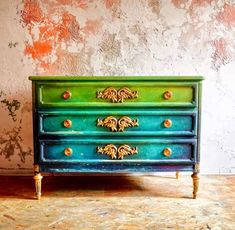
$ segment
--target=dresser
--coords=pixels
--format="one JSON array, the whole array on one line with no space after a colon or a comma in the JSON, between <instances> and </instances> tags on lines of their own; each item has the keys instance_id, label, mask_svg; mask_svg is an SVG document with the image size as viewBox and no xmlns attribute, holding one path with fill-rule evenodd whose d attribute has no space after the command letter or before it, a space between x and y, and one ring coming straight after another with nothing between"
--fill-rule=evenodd
<instances>
[{"instance_id":1,"label":"dresser","mask_svg":"<svg viewBox=\"0 0 235 230\"><path fill-rule=\"evenodd\" d=\"M39 200L41 196L41 184L43 175L58 173L64 174L79 173L110 173L114 174L118 173L173 172L192 172L193 190L193 198L196 198L199 184L200 138L201 88L203 77L197 76L163 76L149 77L145 76L125 77L105 77L57 76L33 76L29 77L32 82L34 153L34 175L36 190L36 196Z\"/></svg>"}]
</instances>

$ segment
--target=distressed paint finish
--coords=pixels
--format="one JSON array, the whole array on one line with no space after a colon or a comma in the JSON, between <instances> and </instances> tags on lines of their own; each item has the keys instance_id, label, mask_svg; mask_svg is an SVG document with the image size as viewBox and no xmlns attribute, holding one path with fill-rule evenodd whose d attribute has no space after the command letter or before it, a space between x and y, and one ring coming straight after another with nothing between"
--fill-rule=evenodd
<instances>
[{"instance_id":1,"label":"distressed paint finish","mask_svg":"<svg viewBox=\"0 0 235 230\"><path fill-rule=\"evenodd\" d=\"M82 106L106 106L110 107L121 106L144 106L148 105L150 106L169 107L167 106L175 107L184 106L191 107L197 105L197 101L196 92L197 88L196 85L187 85L181 84L177 86L177 84L167 83L160 85L153 85L153 83L142 83L142 87L139 83L132 82L114 83L108 81L104 83L95 83L91 84L81 83L68 83L60 84L54 83L50 84L44 83L40 85L37 89L37 94L40 95L37 100L37 106L42 107L64 107L69 106L73 107ZM112 87L116 89L120 89L124 87L128 87L132 91L137 91L139 96L136 98L126 99L121 103L110 103L110 99L103 98L99 98L96 96L98 92L103 92L107 87ZM65 100L62 98L62 94L67 90L72 94L71 99ZM172 99L168 100L164 99L163 95L167 91L171 91L173 94Z\"/></svg>"},{"instance_id":2,"label":"distressed paint finish","mask_svg":"<svg viewBox=\"0 0 235 230\"><path fill-rule=\"evenodd\" d=\"M32 160L32 132L30 104L31 100L30 85L26 77L33 74L44 75L131 75L202 75L206 76L203 105L204 114L202 124L206 132L202 132L202 150L208 154L202 159L202 172L213 173L227 173L234 172L235 166L235 145L233 139L234 128L230 124L235 121L234 94L235 75L234 6L234 1L198 0L160 0L156 1L128 0L87 1L83 0L56 0L52 1L40 0L27 0L23 1L14 0L0 2L0 19L4 26L0 27L1 37L1 48L0 89L4 95L0 99L6 102L0 104L1 119L0 136L5 140L10 140L9 134L21 127L21 131L18 133L19 141L22 150L29 153L23 163L21 159L22 154L15 147L6 154L5 144L0 143L0 150L5 153L0 156L0 168L7 169L27 168L31 170ZM12 111L16 121L13 120L8 107L9 103L13 103Z\"/></svg>"},{"instance_id":3,"label":"distressed paint finish","mask_svg":"<svg viewBox=\"0 0 235 230\"><path fill-rule=\"evenodd\" d=\"M61 173L80 172L91 173L107 172L118 173L149 172L193 171L193 198L195 199L197 194L200 157L200 148L201 82L204 78L200 76L158 76L150 77L146 76L106 77L57 76L31 76L28 80L32 80L34 135L34 156L36 192L37 199L41 199L41 174L55 172ZM97 130L97 122L100 118L98 114L107 114L107 109L126 116L125 113L136 114L135 121L141 128L124 136L117 132L109 136L109 130L103 131L104 137ZM194 114L194 120L188 123L194 135L187 135L184 129L180 132L170 132L166 129L156 129L155 123L157 119L156 114L165 114L172 117L177 113L181 119L173 119L173 123L179 122L178 127L182 123L187 124L184 114ZM64 116L63 120L51 119L47 122L48 114L56 114L60 117ZM61 129L61 125L68 129L74 127L69 133ZM162 126L165 120L161 118L157 126ZM121 96L126 100L120 101L113 97ZM152 131L159 136L151 135ZM92 116L92 121L86 119ZM84 125L83 130L78 126ZM99 101L104 99L109 101ZM77 114L81 116L79 120Z\"/></svg>"},{"instance_id":4,"label":"distressed paint finish","mask_svg":"<svg viewBox=\"0 0 235 230\"><path fill-rule=\"evenodd\" d=\"M146 110L148 109L132 110L108 110L96 111L83 109L82 111L49 111L39 113L39 134L41 135L45 134L68 135L82 136L85 135L101 135L106 136L117 135L116 132L112 132L106 127L98 126L97 118L102 120L109 116L112 116L119 119L125 115L133 120L137 120L139 125L135 127L128 127L122 132L117 133L122 136L131 135L149 136L170 135L196 135L196 111L188 112L182 111ZM164 125L164 120L170 119L172 126L166 128ZM72 123L71 127L64 127L63 121L70 120Z\"/></svg>"},{"instance_id":5,"label":"distressed paint finish","mask_svg":"<svg viewBox=\"0 0 235 230\"><path fill-rule=\"evenodd\" d=\"M66 167L64 163L83 163L88 165L94 163L100 164L100 167L94 166L102 172L102 163L104 163L108 166L113 164L113 167L108 167L115 173L116 164L126 164L127 172L138 165L144 167L144 163L149 164L173 164L178 165L194 163L196 156L196 149L194 145L197 143L194 139L190 140L180 139L176 140L167 138L161 140L160 137L158 140L151 138L137 138L134 140L130 138L120 139L91 139L63 139L59 140L40 141L40 147L41 155L39 161L41 163L60 163ZM132 147L136 147L138 151L135 155L125 156L123 160L111 160L109 156L101 154L97 152L97 146L101 147L110 143L114 144L116 146L120 146L124 143ZM71 148L73 152L71 156L69 157L64 154L64 149L67 147ZM168 157L164 156L163 152L165 148L169 148L172 150L172 154ZM160 171L157 166L155 165L156 171ZM67 169L70 170L70 165L67 165ZM134 171L138 171L138 167ZM85 166L83 170L87 170ZM147 171L144 168L143 171Z\"/></svg>"}]
</instances>

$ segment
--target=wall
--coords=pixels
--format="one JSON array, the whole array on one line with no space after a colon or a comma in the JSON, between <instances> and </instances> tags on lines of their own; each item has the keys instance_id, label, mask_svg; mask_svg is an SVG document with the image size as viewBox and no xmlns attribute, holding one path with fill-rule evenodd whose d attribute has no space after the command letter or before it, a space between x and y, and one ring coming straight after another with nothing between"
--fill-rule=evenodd
<instances>
[{"instance_id":1,"label":"wall","mask_svg":"<svg viewBox=\"0 0 235 230\"><path fill-rule=\"evenodd\" d=\"M235 1L209 0L91 0L14 0L8 1L0 0L0 27L1 39L0 46L1 50L0 57L0 114L1 118L0 133L0 172L8 172L15 171L23 173L31 169L33 163L31 105L31 85L28 79L28 75L204 75L206 78L203 91L202 145L201 173L235 173L235 95L234 91L235 75Z\"/></svg>"}]
</instances>

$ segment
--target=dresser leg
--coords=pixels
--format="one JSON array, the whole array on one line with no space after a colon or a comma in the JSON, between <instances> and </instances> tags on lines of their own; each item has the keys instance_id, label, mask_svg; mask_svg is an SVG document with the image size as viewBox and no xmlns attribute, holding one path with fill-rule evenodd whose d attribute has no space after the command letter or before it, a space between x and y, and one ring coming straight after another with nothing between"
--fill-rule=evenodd
<instances>
[{"instance_id":1,"label":"dresser leg","mask_svg":"<svg viewBox=\"0 0 235 230\"><path fill-rule=\"evenodd\" d=\"M36 173L38 174L35 174L34 178L35 182L36 194L36 198L39 200L41 197L41 182L43 177L42 177L40 173Z\"/></svg>"},{"instance_id":2,"label":"dresser leg","mask_svg":"<svg viewBox=\"0 0 235 230\"><path fill-rule=\"evenodd\" d=\"M193 199L196 199L199 185L199 180L198 173L194 172L191 176L193 180Z\"/></svg>"},{"instance_id":3,"label":"dresser leg","mask_svg":"<svg viewBox=\"0 0 235 230\"><path fill-rule=\"evenodd\" d=\"M176 171L176 179L179 179L179 171Z\"/></svg>"}]
</instances>

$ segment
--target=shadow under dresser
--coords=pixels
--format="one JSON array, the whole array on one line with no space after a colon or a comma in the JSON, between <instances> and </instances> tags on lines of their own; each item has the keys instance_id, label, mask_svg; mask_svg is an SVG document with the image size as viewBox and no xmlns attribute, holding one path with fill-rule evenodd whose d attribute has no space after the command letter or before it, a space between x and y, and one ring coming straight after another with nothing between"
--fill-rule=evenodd
<instances>
[{"instance_id":1,"label":"shadow under dresser","mask_svg":"<svg viewBox=\"0 0 235 230\"><path fill-rule=\"evenodd\" d=\"M32 83L33 103L34 149L34 165L36 192L37 199L41 198L41 182L43 174L64 173L119 173L170 172L192 171L193 187L193 198L196 198L199 184L200 136L201 86L202 76L163 76L149 77L145 76L125 77L96 77L66 76L31 76Z\"/></svg>"}]
</instances>

